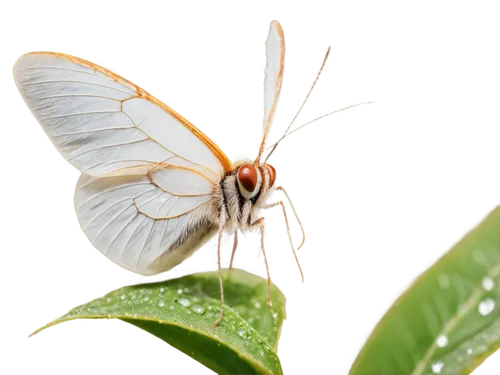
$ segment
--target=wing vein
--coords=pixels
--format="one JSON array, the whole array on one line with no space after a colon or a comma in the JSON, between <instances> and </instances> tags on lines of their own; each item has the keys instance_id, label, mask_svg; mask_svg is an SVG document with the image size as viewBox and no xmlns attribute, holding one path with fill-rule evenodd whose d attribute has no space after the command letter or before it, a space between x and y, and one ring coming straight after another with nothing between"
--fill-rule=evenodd
<instances>
[{"instance_id":1,"label":"wing vein","mask_svg":"<svg viewBox=\"0 0 500 375\"><path fill-rule=\"evenodd\" d=\"M127 197L125 198L120 200L114 203L107 207L102 211L92 217L85 225L82 229L85 230L87 229L90 224L91 224L96 220L107 212L114 207L132 198L128 197ZM101 228L101 229L96 237L97 238L103 228Z\"/></svg>"},{"instance_id":2,"label":"wing vein","mask_svg":"<svg viewBox=\"0 0 500 375\"><path fill-rule=\"evenodd\" d=\"M161 210L165 204L166 203L175 196L171 195L170 197L163 202L162 202L157 211L157 216L159 216Z\"/></svg>"},{"instance_id":3,"label":"wing vein","mask_svg":"<svg viewBox=\"0 0 500 375\"><path fill-rule=\"evenodd\" d=\"M16 71L42 70L44 69L49 70L59 70L70 71L87 74L99 77L105 78L110 81L109 77L108 77L104 75L98 74L98 72L93 70L91 71L87 71L76 69L60 67L44 66L39 66L37 67L32 67L21 69L16 69Z\"/></svg>"},{"instance_id":4,"label":"wing vein","mask_svg":"<svg viewBox=\"0 0 500 375\"><path fill-rule=\"evenodd\" d=\"M132 203L131 205L125 207L125 209L124 209L111 218L110 219L103 227L101 227L94 239L94 241L101 235L108 226L112 223L127 210L132 207L133 207Z\"/></svg>"},{"instance_id":5,"label":"wing vein","mask_svg":"<svg viewBox=\"0 0 500 375\"><path fill-rule=\"evenodd\" d=\"M157 198L164 193L164 192L160 190L160 192L151 198L149 199L145 202L141 204L141 206L145 206L146 205ZM136 203L136 205L139 209L140 207L139 205L138 207ZM135 197L134 199L136 199Z\"/></svg>"},{"instance_id":6,"label":"wing vein","mask_svg":"<svg viewBox=\"0 0 500 375\"><path fill-rule=\"evenodd\" d=\"M119 190L138 185L151 185L150 182L135 182L129 184L118 186L119 187L113 186L112 188L101 191L91 196L84 201L77 205L76 204L76 208L80 208L82 206L98 197L102 194ZM83 185L78 188L82 189L88 186L88 185ZM156 186L151 189L146 191L147 192L156 189ZM89 182L89 185L95 181L96 180Z\"/></svg>"},{"instance_id":7,"label":"wing vein","mask_svg":"<svg viewBox=\"0 0 500 375\"><path fill-rule=\"evenodd\" d=\"M141 250L139 253L139 257L138 255L135 266L136 270L138 265L139 264L141 259L144 252L145 247L148 241L151 234L153 228L156 223L155 221L152 221L151 226L149 230L145 240L142 245Z\"/></svg>"},{"instance_id":8,"label":"wing vein","mask_svg":"<svg viewBox=\"0 0 500 375\"><path fill-rule=\"evenodd\" d=\"M105 96L96 95L88 94L66 94L62 95L53 95L37 98L34 99L37 100L42 100L56 98L78 97L88 97L105 99L121 102L124 100L109 97Z\"/></svg>"},{"instance_id":9,"label":"wing vein","mask_svg":"<svg viewBox=\"0 0 500 375\"><path fill-rule=\"evenodd\" d=\"M47 81L41 81L23 84L23 86L32 86L42 84L63 83L76 83L94 86L101 87L117 91L124 93L128 95L134 96L135 95L130 92L128 92L117 88L95 83L82 81L72 80L51 80Z\"/></svg>"},{"instance_id":10,"label":"wing vein","mask_svg":"<svg viewBox=\"0 0 500 375\"><path fill-rule=\"evenodd\" d=\"M95 148L87 150L76 155L71 157L71 160L73 160L88 153L96 151L114 147L143 142L151 139L147 138L143 138L145 139L136 140L128 142L124 142L122 143L109 145Z\"/></svg>"},{"instance_id":11,"label":"wing vein","mask_svg":"<svg viewBox=\"0 0 500 375\"><path fill-rule=\"evenodd\" d=\"M104 250L105 255L110 249L114 243L119 237L123 232L130 224L139 214L137 211L136 214L128 221L126 223L120 230L107 247L105 251Z\"/></svg>"},{"instance_id":12,"label":"wing vein","mask_svg":"<svg viewBox=\"0 0 500 375\"><path fill-rule=\"evenodd\" d=\"M145 216L142 216L142 219L138 225L134 230L130 236L126 243L123 247L118 255L117 259L120 259L123 253L126 249L129 246L130 242L135 235L135 234L146 218Z\"/></svg>"},{"instance_id":13,"label":"wing vein","mask_svg":"<svg viewBox=\"0 0 500 375\"><path fill-rule=\"evenodd\" d=\"M62 133L55 135L51 137L54 138L65 136L76 135L98 132L110 130L117 130L132 129L136 128L134 126L131 126L127 127L118 127L108 128L96 129L85 131L74 132L66 133Z\"/></svg>"},{"instance_id":14,"label":"wing vein","mask_svg":"<svg viewBox=\"0 0 500 375\"><path fill-rule=\"evenodd\" d=\"M83 112L68 114L54 116L41 119L41 121L45 121L48 120L65 118L69 117L85 115L96 114L115 113L119 113L122 111L110 110L106 110L104 111L97 111Z\"/></svg>"}]
</instances>

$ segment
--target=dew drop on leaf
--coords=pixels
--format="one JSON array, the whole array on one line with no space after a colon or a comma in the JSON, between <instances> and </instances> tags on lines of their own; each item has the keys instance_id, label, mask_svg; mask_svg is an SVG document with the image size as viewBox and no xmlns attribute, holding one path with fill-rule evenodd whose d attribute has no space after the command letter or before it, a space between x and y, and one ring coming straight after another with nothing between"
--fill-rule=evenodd
<instances>
[{"instance_id":1,"label":"dew drop on leaf","mask_svg":"<svg viewBox=\"0 0 500 375\"><path fill-rule=\"evenodd\" d=\"M446 336L442 335L441 335L437 338L436 342L437 346L441 348L446 346L448 344L448 340Z\"/></svg>"},{"instance_id":2,"label":"dew drop on leaf","mask_svg":"<svg viewBox=\"0 0 500 375\"><path fill-rule=\"evenodd\" d=\"M165 306L165 301L162 299L161 299L157 301L157 306L161 307Z\"/></svg>"},{"instance_id":3,"label":"dew drop on leaf","mask_svg":"<svg viewBox=\"0 0 500 375\"><path fill-rule=\"evenodd\" d=\"M244 329L240 327L237 331L238 335L241 337L245 338L245 333L246 333Z\"/></svg>"},{"instance_id":4,"label":"dew drop on leaf","mask_svg":"<svg viewBox=\"0 0 500 375\"><path fill-rule=\"evenodd\" d=\"M204 314L205 310L202 306L198 305L194 305L192 308L192 309L195 313L200 315Z\"/></svg>"},{"instance_id":5,"label":"dew drop on leaf","mask_svg":"<svg viewBox=\"0 0 500 375\"><path fill-rule=\"evenodd\" d=\"M481 314L479 315L485 316L489 315L495 308L495 301L491 298L487 298L479 303L478 308L478 312Z\"/></svg>"},{"instance_id":6,"label":"dew drop on leaf","mask_svg":"<svg viewBox=\"0 0 500 375\"><path fill-rule=\"evenodd\" d=\"M444 367L444 363L441 361L439 361L432 364L432 371L434 374L438 374L441 373L442 368Z\"/></svg>"},{"instance_id":7,"label":"dew drop on leaf","mask_svg":"<svg viewBox=\"0 0 500 375\"><path fill-rule=\"evenodd\" d=\"M190 300L186 298L181 298L176 301L177 302L181 305L185 307L189 307L191 304Z\"/></svg>"},{"instance_id":8,"label":"dew drop on leaf","mask_svg":"<svg viewBox=\"0 0 500 375\"><path fill-rule=\"evenodd\" d=\"M491 291L494 287L495 284L493 280L489 277L485 277L484 279L483 277L482 284L483 288L487 291Z\"/></svg>"}]
</instances>

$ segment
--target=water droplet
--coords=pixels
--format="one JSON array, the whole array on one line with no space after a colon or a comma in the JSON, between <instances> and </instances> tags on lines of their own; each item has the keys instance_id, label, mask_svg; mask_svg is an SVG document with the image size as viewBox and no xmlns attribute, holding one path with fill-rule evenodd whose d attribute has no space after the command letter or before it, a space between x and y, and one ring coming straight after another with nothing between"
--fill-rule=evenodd
<instances>
[{"instance_id":1,"label":"water droplet","mask_svg":"<svg viewBox=\"0 0 500 375\"><path fill-rule=\"evenodd\" d=\"M161 307L165 306L165 301L162 299L161 299L157 301L157 306Z\"/></svg>"},{"instance_id":2,"label":"water droplet","mask_svg":"<svg viewBox=\"0 0 500 375\"><path fill-rule=\"evenodd\" d=\"M444 274L440 274L438 278L438 283L440 287L440 288L445 289L449 288L450 284L450 281L448 275Z\"/></svg>"},{"instance_id":3,"label":"water droplet","mask_svg":"<svg viewBox=\"0 0 500 375\"><path fill-rule=\"evenodd\" d=\"M260 302L256 302L254 306L255 306L255 308L259 309L261 306Z\"/></svg>"},{"instance_id":4,"label":"water droplet","mask_svg":"<svg viewBox=\"0 0 500 375\"><path fill-rule=\"evenodd\" d=\"M182 294L183 292L183 290L179 288L177 291L178 294Z\"/></svg>"},{"instance_id":5,"label":"water droplet","mask_svg":"<svg viewBox=\"0 0 500 375\"><path fill-rule=\"evenodd\" d=\"M122 301L126 299L127 298L125 294L124 294L120 296L120 298Z\"/></svg>"},{"instance_id":6,"label":"water droplet","mask_svg":"<svg viewBox=\"0 0 500 375\"><path fill-rule=\"evenodd\" d=\"M484 279L483 277L482 284L483 288L487 291L491 291L494 287L495 284L493 280L489 277L485 277Z\"/></svg>"},{"instance_id":7,"label":"water droplet","mask_svg":"<svg viewBox=\"0 0 500 375\"><path fill-rule=\"evenodd\" d=\"M175 305L171 304L168 306L168 309L172 311L175 310Z\"/></svg>"},{"instance_id":8,"label":"water droplet","mask_svg":"<svg viewBox=\"0 0 500 375\"><path fill-rule=\"evenodd\" d=\"M113 301L113 299L109 297L106 299L106 303L109 303Z\"/></svg>"},{"instance_id":9,"label":"water droplet","mask_svg":"<svg viewBox=\"0 0 500 375\"><path fill-rule=\"evenodd\" d=\"M439 374L444 366L444 363L441 361L439 361L432 364L432 372L435 374Z\"/></svg>"},{"instance_id":10,"label":"water droplet","mask_svg":"<svg viewBox=\"0 0 500 375\"><path fill-rule=\"evenodd\" d=\"M479 315L485 316L491 313L495 308L495 301L491 298L487 298L479 303L478 308L478 312L481 314Z\"/></svg>"},{"instance_id":11,"label":"water droplet","mask_svg":"<svg viewBox=\"0 0 500 375\"><path fill-rule=\"evenodd\" d=\"M165 292L165 288L163 287L162 286L159 290L159 293L162 294Z\"/></svg>"},{"instance_id":12,"label":"water droplet","mask_svg":"<svg viewBox=\"0 0 500 375\"><path fill-rule=\"evenodd\" d=\"M143 301L144 299L144 302L147 302L149 299L149 297L145 296L147 297L144 297Z\"/></svg>"},{"instance_id":13,"label":"water droplet","mask_svg":"<svg viewBox=\"0 0 500 375\"><path fill-rule=\"evenodd\" d=\"M260 352L259 350L259 355L262 356L264 356L264 352L261 350Z\"/></svg>"},{"instance_id":14,"label":"water droplet","mask_svg":"<svg viewBox=\"0 0 500 375\"><path fill-rule=\"evenodd\" d=\"M278 313L276 312L272 314L273 318L276 319L278 318Z\"/></svg>"},{"instance_id":15,"label":"water droplet","mask_svg":"<svg viewBox=\"0 0 500 375\"><path fill-rule=\"evenodd\" d=\"M195 302L199 302L201 299L199 297L195 296L194 298L193 296L193 301Z\"/></svg>"},{"instance_id":16,"label":"water droplet","mask_svg":"<svg viewBox=\"0 0 500 375\"><path fill-rule=\"evenodd\" d=\"M244 329L240 327L237 331L238 335L241 337L245 338L246 334L245 336L246 333Z\"/></svg>"},{"instance_id":17,"label":"water droplet","mask_svg":"<svg viewBox=\"0 0 500 375\"><path fill-rule=\"evenodd\" d=\"M467 354L472 354L473 351L472 348L468 348L467 350Z\"/></svg>"},{"instance_id":18,"label":"water droplet","mask_svg":"<svg viewBox=\"0 0 500 375\"><path fill-rule=\"evenodd\" d=\"M176 302L185 307L189 307L191 304L190 300L186 298L181 298L177 300L176 301Z\"/></svg>"},{"instance_id":19,"label":"water droplet","mask_svg":"<svg viewBox=\"0 0 500 375\"><path fill-rule=\"evenodd\" d=\"M192 309L195 313L200 315L204 314L205 310L202 306L198 305L194 305L192 308Z\"/></svg>"},{"instance_id":20,"label":"water droplet","mask_svg":"<svg viewBox=\"0 0 500 375\"><path fill-rule=\"evenodd\" d=\"M442 335L441 335L437 338L436 342L437 346L441 348L446 346L448 344L448 340L446 336Z\"/></svg>"}]
</instances>

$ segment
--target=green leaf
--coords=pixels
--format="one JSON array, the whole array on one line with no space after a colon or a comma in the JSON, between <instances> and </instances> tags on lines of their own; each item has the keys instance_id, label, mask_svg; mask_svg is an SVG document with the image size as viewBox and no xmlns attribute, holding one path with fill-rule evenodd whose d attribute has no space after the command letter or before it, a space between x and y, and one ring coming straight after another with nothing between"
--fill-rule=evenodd
<instances>
[{"instance_id":1,"label":"green leaf","mask_svg":"<svg viewBox=\"0 0 500 375\"><path fill-rule=\"evenodd\" d=\"M117 318L143 329L160 338L219 374L282 374L281 364L276 353L282 325L285 318L285 298L278 288L272 285L272 307L267 307L267 280L234 268L231 274L224 270L224 293L226 303L224 317L216 329L212 326L219 314L220 306L218 272L196 274L162 282L125 287L112 292L103 297L80 306L38 330L34 334L48 327L74 319L82 319Z\"/></svg>"},{"instance_id":2,"label":"green leaf","mask_svg":"<svg viewBox=\"0 0 500 375\"><path fill-rule=\"evenodd\" d=\"M350 374L415 374L469 374L500 346L500 341L500 245L500 207L497 207L485 220L468 234L435 264L418 278L410 287L394 304L378 324L362 349L350 370Z\"/></svg>"}]
</instances>

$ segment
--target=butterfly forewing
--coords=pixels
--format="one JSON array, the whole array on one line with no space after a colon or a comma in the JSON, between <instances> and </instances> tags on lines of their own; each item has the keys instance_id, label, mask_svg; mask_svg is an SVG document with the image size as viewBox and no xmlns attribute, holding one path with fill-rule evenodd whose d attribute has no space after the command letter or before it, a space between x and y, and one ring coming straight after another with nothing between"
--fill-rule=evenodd
<instances>
[{"instance_id":1,"label":"butterfly forewing","mask_svg":"<svg viewBox=\"0 0 500 375\"><path fill-rule=\"evenodd\" d=\"M114 173L121 169L168 161L169 165L189 165L193 168L209 174L215 180L226 170L231 170L231 163L218 147L186 120L140 88L101 67L68 55L41 52L24 55L17 62L14 68L14 75L18 88L27 104L46 132L63 156L82 172L96 176L103 176Z\"/></svg>"},{"instance_id":2,"label":"butterfly forewing","mask_svg":"<svg viewBox=\"0 0 500 375\"><path fill-rule=\"evenodd\" d=\"M264 148L266 139L270 130L278 102L282 83L284 68L285 48L284 35L281 25L276 21L272 21L270 27L268 37L266 43L266 61L264 87L264 110L263 133L263 137L260 154L262 153Z\"/></svg>"},{"instance_id":3,"label":"butterfly forewing","mask_svg":"<svg viewBox=\"0 0 500 375\"><path fill-rule=\"evenodd\" d=\"M232 164L220 149L200 131L174 111L137 86L107 70L84 60L61 54L41 52L23 55L14 66L15 81L26 103L62 155L83 173L78 183L75 198L76 211L82 228L94 246L115 262L128 269L143 274L153 274L168 270L190 255L214 229L210 206L214 190L226 171L232 170Z\"/></svg>"}]
</instances>

